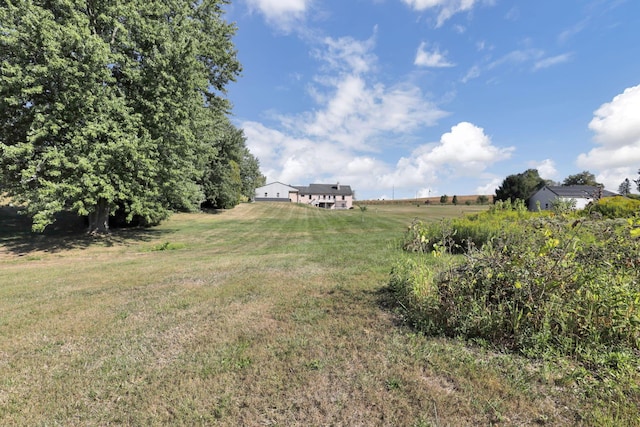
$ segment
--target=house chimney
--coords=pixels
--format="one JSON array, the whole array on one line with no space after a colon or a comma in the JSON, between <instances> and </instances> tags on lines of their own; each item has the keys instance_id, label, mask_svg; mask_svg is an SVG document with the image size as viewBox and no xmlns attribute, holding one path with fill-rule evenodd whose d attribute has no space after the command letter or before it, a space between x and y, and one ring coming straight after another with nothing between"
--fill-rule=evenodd
<instances>
[{"instance_id":1,"label":"house chimney","mask_svg":"<svg viewBox=\"0 0 640 427\"><path fill-rule=\"evenodd\" d=\"M341 183L337 182L337 190L340 190L340 184Z\"/></svg>"}]
</instances>

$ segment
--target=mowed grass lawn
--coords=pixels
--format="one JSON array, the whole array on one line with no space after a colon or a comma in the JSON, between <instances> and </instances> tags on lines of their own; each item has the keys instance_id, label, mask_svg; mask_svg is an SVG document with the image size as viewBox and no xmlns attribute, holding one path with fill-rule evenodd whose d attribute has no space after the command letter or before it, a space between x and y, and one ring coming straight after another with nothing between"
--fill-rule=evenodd
<instances>
[{"instance_id":1,"label":"mowed grass lawn","mask_svg":"<svg viewBox=\"0 0 640 427\"><path fill-rule=\"evenodd\" d=\"M403 255L398 243L412 219L436 220L483 208L471 206L372 206L365 211L328 211L290 204L244 204L223 213L177 214L158 227L147 230L117 230L108 238L94 239L60 230L41 236L31 236L10 209L2 209L0 239L0 425L120 425L377 426L548 425L589 424L582 416L586 403L560 382L553 369L508 355L486 351L459 341L417 335L396 316L386 286L392 264Z\"/></svg>"}]
</instances>

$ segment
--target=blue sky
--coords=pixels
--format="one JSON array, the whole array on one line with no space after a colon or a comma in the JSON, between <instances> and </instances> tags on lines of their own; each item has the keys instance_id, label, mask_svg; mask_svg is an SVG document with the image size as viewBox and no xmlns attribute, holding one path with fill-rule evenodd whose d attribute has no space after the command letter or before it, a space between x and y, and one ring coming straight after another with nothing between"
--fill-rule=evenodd
<instances>
[{"instance_id":1,"label":"blue sky","mask_svg":"<svg viewBox=\"0 0 640 427\"><path fill-rule=\"evenodd\" d=\"M443 195L492 194L506 176L536 167L543 178L558 181L587 169L614 192L625 178L637 179L640 166L640 0L237 0L227 7L227 18L239 26L234 41L244 70L241 77L228 88L235 124L244 130L248 147L259 160L268 182L278 181L292 185L341 182L352 186L358 199L399 198Z\"/></svg>"}]
</instances>

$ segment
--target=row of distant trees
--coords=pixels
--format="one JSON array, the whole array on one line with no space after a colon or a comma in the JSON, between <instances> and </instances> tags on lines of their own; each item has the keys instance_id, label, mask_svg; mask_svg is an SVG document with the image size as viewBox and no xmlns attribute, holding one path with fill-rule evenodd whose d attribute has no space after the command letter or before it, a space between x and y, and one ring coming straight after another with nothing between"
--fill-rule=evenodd
<instances>
[{"instance_id":1,"label":"row of distant trees","mask_svg":"<svg viewBox=\"0 0 640 427\"><path fill-rule=\"evenodd\" d=\"M514 200L518 199L525 200L529 198L534 192L546 185L559 185L555 182L542 179L536 169L529 169L524 172L507 176L500 186L496 190L495 199L505 201L508 199ZM594 174L588 171L584 171L574 175L570 175L562 181L561 185L565 186L576 185L588 185L603 188L604 184L597 182ZM619 185L618 192L623 195L630 195L632 188L631 182L628 178ZM633 181L639 193L640 191L640 170L638 170L639 177Z\"/></svg>"},{"instance_id":2,"label":"row of distant trees","mask_svg":"<svg viewBox=\"0 0 640 427\"><path fill-rule=\"evenodd\" d=\"M440 204L446 204L450 203L454 205L460 204L460 201L457 195L453 195L451 199L448 195L444 194L445 195L441 195L439 200ZM474 203L479 204L486 204L490 201L488 196L484 195L478 195L475 200L468 199L464 200L464 204L472 204ZM429 205L429 200L426 200L425 203Z\"/></svg>"},{"instance_id":3,"label":"row of distant trees","mask_svg":"<svg viewBox=\"0 0 640 427\"><path fill-rule=\"evenodd\" d=\"M6 194L33 219L33 230L40 231L52 223L60 211L71 211L89 218L89 232L101 232L108 229L110 216L119 212L126 223L154 224L167 217L171 211L197 209L204 203L214 207L231 208L244 197L251 197L254 188L264 183L257 160L247 149L242 131L233 126L228 117L232 106L225 96L227 84L236 79L242 68L231 40L237 28L223 19L225 0L117 2L102 0L87 2L6 2L0 9L0 62L0 192Z\"/></svg>"}]
</instances>

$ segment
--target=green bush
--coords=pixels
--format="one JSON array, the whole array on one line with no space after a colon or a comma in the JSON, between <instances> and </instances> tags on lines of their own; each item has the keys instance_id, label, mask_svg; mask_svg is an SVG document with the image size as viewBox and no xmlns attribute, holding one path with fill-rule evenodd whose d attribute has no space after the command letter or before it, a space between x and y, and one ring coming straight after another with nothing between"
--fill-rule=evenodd
<instances>
[{"instance_id":1,"label":"green bush","mask_svg":"<svg viewBox=\"0 0 640 427\"><path fill-rule=\"evenodd\" d=\"M588 212L596 212L607 218L630 218L640 214L640 200L619 196L611 197L601 199L596 203L590 205L585 211Z\"/></svg>"},{"instance_id":2,"label":"green bush","mask_svg":"<svg viewBox=\"0 0 640 427\"><path fill-rule=\"evenodd\" d=\"M485 195L479 195L476 200L476 203L482 205L487 204L489 201L489 197Z\"/></svg>"},{"instance_id":3,"label":"green bush","mask_svg":"<svg viewBox=\"0 0 640 427\"><path fill-rule=\"evenodd\" d=\"M390 286L411 323L426 333L475 339L537 358L542 357L570 356L589 369L635 370L635 355L640 349L640 238L636 237L640 232L638 220L602 220L586 219L572 220L559 216L539 216L519 219L517 226L507 231L501 229L480 248L470 250L459 264L438 269L426 267L415 261L398 264L391 273Z\"/></svg>"},{"instance_id":4,"label":"green bush","mask_svg":"<svg viewBox=\"0 0 640 427\"><path fill-rule=\"evenodd\" d=\"M451 220L444 220L439 223L427 223L420 221L414 221L409 227L403 239L403 248L408 251L415 252L429 253L435 250L443 249L451 253L462 253L476 247L482 247L492 238L502 234L508 234L520 232L518 221L525 218L532 218L550 214L548 212L540 213L529 212L522 201L512 202L508 201L497 201L488 211L477 214L469 215Z\"/></svg>"}]
</instances>

